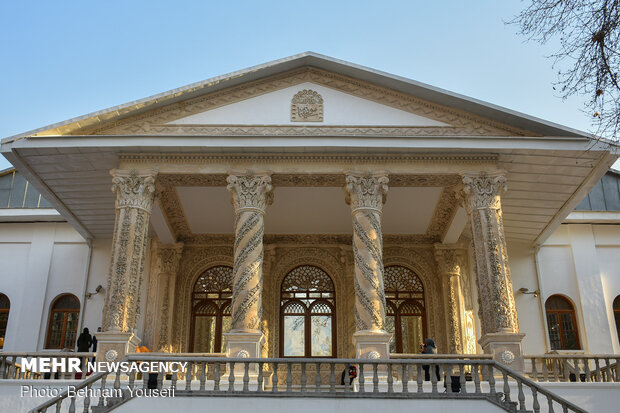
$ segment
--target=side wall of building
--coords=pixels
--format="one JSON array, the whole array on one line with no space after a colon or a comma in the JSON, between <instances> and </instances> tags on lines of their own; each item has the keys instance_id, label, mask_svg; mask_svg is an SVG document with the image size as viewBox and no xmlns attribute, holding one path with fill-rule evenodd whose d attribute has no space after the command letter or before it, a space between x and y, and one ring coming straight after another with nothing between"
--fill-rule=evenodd
<instances>
[{"instance_id":1,"label":"side wall of building","mask_svg":"<svg viewBox=\"0 0 620 413\"><path fill-rule=\"evenodd\" d=\"M93 333L101 324L101 312L105 295L105 290L87 299L84 292L94 292L98 285L106 286L111 241L107 240L95 242L92 247L92 259L89 266L89 244L66 222L42 222L40 223L0 223L0 291L10 298L10 309L3 351L40 351L45 349L51 307L55 298L66 293L75 295L80 300L80 327L88 327Z\"/></svg>"},{"instance_id":2,"label":"side wall of building","mask_svg":"<svg viewBox=\"0 0 620 413\"><path fill-rule=\"evenodd\" d=\"M578 327L581 348L590 353L618 353L620 349L619 340L616 331L612 305L614 298L620 294L620 225L580 224L564 224L542 245L538 254L538 261L541 283L540 288L541 292L540 301L542 307L549 297L555 294L563 295L574 305ZM548 350L548 337L546 346Z\"/></svg>"}]
</instances>

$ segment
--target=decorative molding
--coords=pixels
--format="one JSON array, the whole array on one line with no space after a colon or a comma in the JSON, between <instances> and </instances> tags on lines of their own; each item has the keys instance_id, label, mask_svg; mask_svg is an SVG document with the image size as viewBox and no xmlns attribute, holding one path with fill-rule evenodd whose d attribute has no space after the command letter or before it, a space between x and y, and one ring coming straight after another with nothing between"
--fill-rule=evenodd
<instances>
[{"instance_id":1,"label":"decorative molding","mask_svg":"<svg viewBox=\"0 0 620 413\"><path fill-rule=\"evenodd\" d=\"M285 163L292 165L298 165L302 163L312 164L332 162L342 167L343 174L351 165L356 165L361 163L368 164L384 164L389 162L409 164L419 162L426 162L456 164L487 163L494 165L498 162L498 156L494 154L466 154L462 155L442 154L406 154L402 155L396 154L319 154L272 154L259 153L251 154L240 154L236 153L212 155L208 154L151 154L147 153L133 154L119 154L121 162L143 163L164 162L168 164L205 164L239 162L245 161L260 162ZM454 181L454 175L438 175L438 177L444 176L451 177L451 184L459 183L459 180ZM421 175L425 176L436 176L434 175Z\"/></svg>"},{"instance_id":2,"label":"decorative molding","mask_svg":"<svg viewBox=\"0 0 620 413\"><path fill-rule=\"evenodd\" d=\"M294 95L291 101L291 122L323 122L323 99L321 95L315 91L306 89L304 89Z\"/></svg>"},{"instance_id":3,"label":"decorative molding","mask_svg":"<svg viewBox=\"0 0 620 413\"><path fill-rule=\"evenodd\" d=\"M166 221L170 226L174 236L177 240L182 241L188 239L192 233L184 212L182 203L178 195L176 188L165 183L165 181L160 184L158 180L157 189L157 197L161 209L166 219Z\"/></svg>"},{"instance_id":4,"label":"decorative molding","mask_svg":"<svg viewBox=\"0 0 620 413\"><path fill-rule=\"evenodd\" d=\"M426 235L440 239L438 240L443 240L458 209L459 203L454 188L444 188L441 194L426 232Z\"/></svg>"},{"instance_id":5,"label":"decorative molding","mask_svg":"<svg viewBox=\"0 0 620 413\"><path fill-rule=\"evenodd\" d=\"M262 242L266 245L312 245L316 244L325 245L351 245L352 241L352 235L346 234L265 234ZM234 234L193 234L181 239L186 245L231 245L234 240ZM437 237L431 237L424 234L396 234L392 235L388 234L383 236L385 244L410 245L416 244L417 245L433 244L440 241Z\"/></svg>"},{"instance_id":6,"label":"decorative molding","mask_svg":"<svg viewBox=\"0 0 620 413\"><path fill-rule=\"evenodd\" d=\"M441 105L344 75L310 67L304 67L210 93L135 115L94 127L81 128L77 125L72 129L65 128L67 134L121 135L126 134L152 135L163 134L209 134L204 126L190 125L166 125L166 123L195 114L306 82L313 82L342 92L451 125L453 127L427 128L409 128L411 133L430 135L466 135L533 136L531 132L520 129L460 110ZM359 135L377 135L377 131L394 137L394 132L381 131L385 128L372 128L358 127L353 129L349 133ZM210 131L214 135L230 135L234 133L242 133L245 127L214 126L222 129ZM267 130L255 130L254 134L275 134L276 129L267 127ZM318 135L314 128L304 126L298 128L306 131L305 135ZM324 128L327 135L334 136L334 128ZM289 135L294 128L286 126Z\"/></svg>"}]
</instances>

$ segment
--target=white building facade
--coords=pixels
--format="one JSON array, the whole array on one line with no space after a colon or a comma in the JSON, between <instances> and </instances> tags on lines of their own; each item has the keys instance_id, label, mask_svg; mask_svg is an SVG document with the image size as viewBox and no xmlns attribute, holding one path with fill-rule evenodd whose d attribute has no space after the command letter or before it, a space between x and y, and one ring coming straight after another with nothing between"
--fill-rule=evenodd
<instances>
[{"instance_id":1,"label":"white building facade","mask_svg":"<svg viewBox=\"0 0 620 413\"><path fill-rule=\"evenodd\" d=\"M486 354L520 372L527 366L526 356L551 352L618 354L619 343L614 302L620 293L618 176L606 173L617 158L616 148L576 131L408 80L308 52L2 140L2 152L18 169L0 175L0 220L0 291L9 303L3 351L72 350L77 333L85 327L98 332L99 352L121 358L141 344L155 351L171 353L224 353L232 357L339 357L378 358L419 353L418 343L431 336L442 354Z\"/></svg>"}]
</instances>

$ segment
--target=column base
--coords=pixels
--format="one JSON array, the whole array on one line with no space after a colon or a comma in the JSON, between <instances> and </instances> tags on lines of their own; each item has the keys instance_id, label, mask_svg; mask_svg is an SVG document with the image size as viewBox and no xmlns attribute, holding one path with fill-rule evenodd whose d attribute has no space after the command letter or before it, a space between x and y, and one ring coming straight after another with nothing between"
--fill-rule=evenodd
<instances>
[{"instance_id":1,"label":"column base","mask_svg":"<svg viewBox=\"0 0 620 413\"><path fill-rule=\"evenodd\" d=\"M493 359L518 372L524 372L524 362L521 344L525 334L519 333L488 333L480 338L479 343L482 346L484 353L493 355Z\"/></svg>"},{"instance_id":2,"label":"column base","mask_svg":"<svg viewBox=\"0 0 620 413\"><path fill-rule=\"evenodd\" d=\"M100 332L96 333L97 341L97 350L96 361L109 362L122 360L126 354L135 353L136 346L141 342L141 339L132 333L128 333L108 331L109 332Z\"/></svg>"},{"instance_id":3,"label":"column base","mask_svg":"<svg viewBox=\"0 0 620 413\"><path fill-rule=\"evenodd\" d=\"M261 332L240 332L233 331L224 334L227 339L227 356L231 358L257 358L261 357L261 348L265 338ZM254 363L249 365L249 374L258 376L258 364ZM244 372L244 366L238 363L235 367L235 376L243 376Z\"/></svg>"},{"instance_id":4,"label":"column base","mask_svg":"<svg viewBox=\"0 0 620 413\"><path fill-rule=\"evenodd\" d=\"M389 359L389 343L392 335L384 331L380 331L362 330L363 331L358 331L353 334L353 343L356 349L356 357L363 359Z\"/></svg>"}]
</instances>

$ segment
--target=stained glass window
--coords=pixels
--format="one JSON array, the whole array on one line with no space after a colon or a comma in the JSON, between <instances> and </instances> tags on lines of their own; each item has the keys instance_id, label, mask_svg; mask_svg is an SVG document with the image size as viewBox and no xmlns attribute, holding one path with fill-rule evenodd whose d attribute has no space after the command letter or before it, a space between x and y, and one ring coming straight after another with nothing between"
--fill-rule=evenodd
<instances>
[{"instance_id":1,"label":"stained glass window","mask_svg":"<svg viewBox=\"0 0 620 413\"><path fill-rule=\"evenodd\" d=\"M384 270L384 287L386 298L386 331L392 334L392 339L390 343L390 352L397 353L419 353L419 343L424 341L426 334L426 324L424 290L422 282L412 270L402 266L387 266Z\"/></svg>"},{"instance_id":2,"label":"stained glass window","mask_svg":"<svg viewBox=\"0 0 620 413\"><path fill-rule=\"evenodd\" d=\"M333 283L328 274L318 267L307 265L294 268L282 281L281 294L280 355L284 357L335 357L335 291Z\"/></svg>"},{"instance_id":3,"label":"stained glass window","mask_svg":"<svg viewBox=\"0 0 620 413\"><path fill-rule=\"evenodd\" d=\"M80 305L78 298L71 294L64 294L57 297L52 303L49 320L47 337L46 348L51 349L74 349L76 342L79 319Z\"/></svg>"},{"instance_id":4,"label":"stained glass window","mask_svg":"<svg viewBox=\"0 0 620 413\"><path fill-rule=\"evenodd\" d=\"M553 295L547 299L545 305L551 350L576 350L580 348L575 312L571 303L565 298L559 295Z\"/></svg>"},{"instance_id":5,"label":"stained glass window","mask_svg":"<svg viewBox=\"0 0 620 413\"><path fill-rule=\"evenodd\" d=\"M227 344L224 334L230 331L231 323L231 314L230 310L232 291L232 268L228 266L216 266L207 270L199 276L194 285L192 296L192 322L190 336L190 352L212 353L226 352Z\"/></svg>"}]
</instances>

